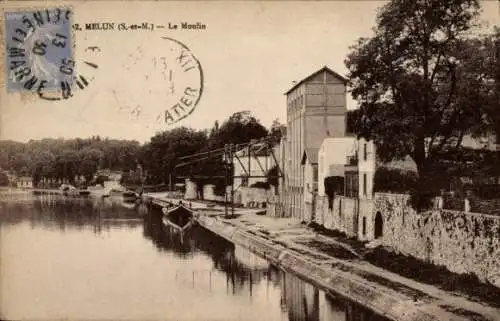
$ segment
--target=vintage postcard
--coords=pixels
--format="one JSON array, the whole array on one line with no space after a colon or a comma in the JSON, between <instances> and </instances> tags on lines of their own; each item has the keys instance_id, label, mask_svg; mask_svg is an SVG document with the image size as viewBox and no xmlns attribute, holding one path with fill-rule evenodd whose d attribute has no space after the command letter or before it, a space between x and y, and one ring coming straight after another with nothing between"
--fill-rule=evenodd
<instances>
[{"instance_id":1,"label":"vintage postcard","mask_svg":"<svg viewBox=\"0 0 500 321\"><path fill-rule=\"evenodd\" d=\"M0 320L285 320L289 321L418 320L500 320L500 1L493 0L241 1L0 1Z\"/></svg>"}]
</instances>

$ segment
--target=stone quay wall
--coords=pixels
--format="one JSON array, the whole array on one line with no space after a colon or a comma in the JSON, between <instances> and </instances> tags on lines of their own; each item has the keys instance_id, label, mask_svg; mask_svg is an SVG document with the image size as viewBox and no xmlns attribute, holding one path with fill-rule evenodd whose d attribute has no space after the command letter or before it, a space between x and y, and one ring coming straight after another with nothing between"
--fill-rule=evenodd
<instances>
[{"instance_id":1,"label":"stone quay wall","mask_svg":"<svg viewBox=\"0 0 500 321\"><path fill-rule=\"evenodd\" d=\"M454 273L473 273L480 279L500 287L500 216L439 209L435 209L424 213L417 213L409 205L409 195L375 193L374 216L380 215L382 219L382 233L381 240L383 245L391 248L398 252L438 265L444 266Z\"/></svg>"},{"instance_id":2,"label":"stone quay wall","mask_svg":"<svg viewBox=\"0 0 500 321\"><path fill-rule=\"evenodd\" d=\"M353 278L345 273L313 262L302 255L297 255L281 245L272 243L264 239L253 235L240 228L227 224L217 219L207 216L200 216L197 221L201 226L237 245L241 246L260 256L286 271L292 273L326 291L331 291L351 301L368 308L380 315L392 320L404 321L408 320L421 321L440 320L433 314L425 311L425 309L411 303L407 298L403 298L399 295L392 295L385 289L381 289L375 286Z\"/></svg>"},{"instance_id":3,"label":"stone quay wall","mask_svg":"<svg viewBox=\"0 0 500 321\"><path fill-rule=\"evenodd\" d=\"M354 237L361 241L370 241L377 239L378 244L386 247L398 253L411 256L438 266L443 266L453 272L461 274L475 274L482 282L486 281L500 288L500 216L442 209L437 206L432 210L418 214L409 204L409 195L382 193L375 193L373 200L362 200L337 196L330 205L327 197L317 197L315 201L315 212L312 221L329 229L344 232L347 236Z\"/></svg>"}]
</instances>

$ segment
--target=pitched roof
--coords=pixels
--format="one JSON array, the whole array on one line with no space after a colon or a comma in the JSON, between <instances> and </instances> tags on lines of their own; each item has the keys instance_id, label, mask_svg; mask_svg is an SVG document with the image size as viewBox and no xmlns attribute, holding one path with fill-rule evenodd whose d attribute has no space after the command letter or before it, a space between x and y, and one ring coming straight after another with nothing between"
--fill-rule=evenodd
<instances>
[{"instance_id":1,"label":"pitched roof","mask_svg":"<svg viewBox=\"0 0 500 321\"><path fill-rule=\"evenodd\" d=\"M301 166L305 164L305 160L308 159L311 164L318 164L318 153L319 149L317 148L306 148L304 150L301 162Z\"/></svg>"},{"instance_id":2,"label":"pitched roof","mask_svg":"<svg viewBox=\"0 0 500 321\"><path fill-rule=\"evenodd\" d=\"M348 80L343 76L337 73L329 68L325 66L322 68L310 75L298 82L291 88L285 93L285 95L289 94L292 91L306 81L325 71L329 73L346 84Z\"/></svg>"},{"instance_id":3,"label":"pitched roof","mask_svg":"<svg viewBox=\"0 0 500 321\"><path fill-rule=\"evenodd\" d=\"M270 152L266 147L265 144L256 144L250 146L252 157L261 156L269 156ZM244 157L249 156L248 153L248 147L245 147L235 153L240 157Z\"/></svg>"}]
</instances>

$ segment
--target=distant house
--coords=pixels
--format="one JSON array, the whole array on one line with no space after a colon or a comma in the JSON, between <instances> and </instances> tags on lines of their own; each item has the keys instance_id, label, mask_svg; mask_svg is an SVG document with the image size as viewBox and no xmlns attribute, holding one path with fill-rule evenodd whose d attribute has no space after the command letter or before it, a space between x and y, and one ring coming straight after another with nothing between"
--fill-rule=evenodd
<instances>
[{"instance_id":1,"label":"distant house","mask_svg":"<svg viewBox=\"0 0 500 321\"><path fill-rule=\"evenodd\" d=\"M500 144L498 144L497 136L493 134L489 134L482 137L474 138L472 136L468 135L464 136L463 140L462 141L462 146L467 148L478 149L484 149L492 151L499 151L500 149Z\"/></svg>"},{"instance_id":2,"label":"distant house","mask_svg":"<svg viewBox=\"0 0 500 321\"><path fill-rule=\"evenodd\" d=\"M102 176L102 177L106 177L111 181L119 182L122 176L122 173L119 171L114 171L107 169L101 169L100 171L99 169L95 175L95 177Z\"/></svg>"},{"instance_id":3,"label":"distant house","mask_svg":"<svg viewBox=\"0 0 500 321\"><path fill-rule=\"evenodd\" d=\"M18 177L16 181L16 186L19 188L33 188L33 181L31 177L23 176L25 177Z\"/></svg>"}]
</instances>

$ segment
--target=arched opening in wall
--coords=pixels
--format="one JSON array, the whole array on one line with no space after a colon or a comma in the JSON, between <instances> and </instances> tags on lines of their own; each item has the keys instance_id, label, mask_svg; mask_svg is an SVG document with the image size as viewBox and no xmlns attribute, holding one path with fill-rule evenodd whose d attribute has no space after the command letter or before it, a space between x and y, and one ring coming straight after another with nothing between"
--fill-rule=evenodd
<instances>
[{"instance_id":1,"label":"arched opening in wall","mask_svg":"<svg viewBox=\"0 0 500 321\"><path fill-rule=\"evenodd\" d=\"M380 212L377 212L375 218L374 235L376 239L382 237L383 235L383 221L382 216Z\"/></svg>"}]
</instances>

